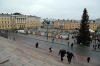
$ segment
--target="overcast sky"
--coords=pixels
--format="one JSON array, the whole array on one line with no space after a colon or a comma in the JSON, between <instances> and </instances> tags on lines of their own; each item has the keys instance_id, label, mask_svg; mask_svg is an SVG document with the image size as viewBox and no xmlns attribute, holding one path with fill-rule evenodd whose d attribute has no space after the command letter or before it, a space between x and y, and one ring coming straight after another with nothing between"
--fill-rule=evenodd
<instances>
[{"instance_id":1,"label":"overcast sky","mask_svg":"<svg viewBox=\"0 0 100 66\"><path fill-rule=\"evenodd\" d=\"M83 12L84 8L87 8L88 13L89 17L89 19L95 19L100 18L100 0L0 0L0 13L13 13L17 12L27 15L34 15L38 16L42 18L47 18L62 19L73 19L80 20Z\"/></svg>"}]
</instances>

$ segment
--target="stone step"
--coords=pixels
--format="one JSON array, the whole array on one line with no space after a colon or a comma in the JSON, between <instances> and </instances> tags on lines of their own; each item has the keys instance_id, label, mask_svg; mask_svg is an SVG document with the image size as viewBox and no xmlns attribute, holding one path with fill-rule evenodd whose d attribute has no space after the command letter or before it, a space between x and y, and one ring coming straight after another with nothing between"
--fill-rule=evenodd
<instances>
[{"instance_id":1,"label":"stone step","mask_svg":"<svg viewBox=\"0 0 100 66\"><path fill-rule=\"evenodd\" d=\"M68 58L64 57L64 61L62 63L60 60L60 56L58 56L58 52L55 53L55 52L50 53L50 51L49 53L47 48L43 49L41 48L37 48L37 49L33 46L31 46L27 44L27 45L20 43L15 42L17 41L10 41L12 42L8 41L10 42L5 42L0 43L1 46L3 45L5 48L4 50L0 52L0 59L1 57L4 61L4 58L11 60L10 61L4 64L7 66L8 63L8 66L98 66L96 64L84 62L78 61L77 62L72 60L72 63L70 64L68 64L67 59ZM0 38L1 39L0 42L3 40L2 38Z\"/></svg>"}]
</instances>

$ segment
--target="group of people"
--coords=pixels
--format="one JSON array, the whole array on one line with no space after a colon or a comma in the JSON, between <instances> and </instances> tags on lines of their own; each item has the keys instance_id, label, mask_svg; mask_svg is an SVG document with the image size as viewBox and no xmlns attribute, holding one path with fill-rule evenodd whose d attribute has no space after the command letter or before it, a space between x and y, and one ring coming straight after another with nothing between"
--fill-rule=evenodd
<instances>
[{"instance_id":1,"label":"group of people","mask_svg":"<svg viewBox=\"0 0 100 66\"><path fill-rule=\"evenodd\" d=\"M68 51L66 52L66 50L62 49L60 49L59 54L61 57L61 61L63 61L63 58L65 55L66 54L68 55L66 56L68 60L69 65L70 64L72 59L72 57L74 57L73 53ZM38 47L38 43L39 45L38 41L35 46L37 49ZM52 47L50 47L49 50L49 52L52 52Z\"/></svg>"},{"instance_id":2,"label":"group of people","mask_svg":"<svg viewBox=\"0 0 100 66\"><path fill-rule=\"evenodd\" d=\"M67 57L68 63L70 64L73 57L74 57L73 53L68 51L66 53L66 50L62 49L60 49L59 54L61 57L61 61L63 61L63 57L65 56ZM68 56L66 56L66 55L67 55Z\"/></svg>"},{"instance_id":3,"label":"group of people","mask_svg":"<svg viewBox=\"0 0 100 66\"><path fill-rule=\"evenodd\" d=\"M49 47L49 52L52 52L52 47ZM36 48L38 48L38 43L39 45L38 41L35 45Z\"/></svg>"},{"instance_id":4,"label":"group of people","mask_svg":"<svg viewBox=\"0 0 100 66\"><path fill-rule=\"evenodd\" d=\"M67 53L65 49L60 49L59 52L58 56L59 54L61 57L61 61L63 61L63 57L65 57L66 56L69 64L70 64L73 57L75 57L73 53L71 51L67 51ZM52 52L52 47L49 47L49 52ZM90 58L90 57L87 57L87 61L89 64ZM36 48L38 48L38 43L39 45L38 41L35 45ZM70 45L73 46L73 43Z\"/></svg>"},{"instance_id":5,"label":"group of people","mask_svg":"<svg viewBox=\"0 0 100 66\"><path fill-rule=\"evenodd\" d=\"M61 49L59 50L59 54L61 57L61 61L63 61L63 57L67 57L68 62L70 65L72 58L73 58L78 61L77 57L75 57L73 53L70 51L65 52L67 51L63 49ZM90 61L90 57L87 57L87 61L89 64Z\"/></svg>"},{"instance_id":6,"label":"group of people","mask_svg":"<svg viewBox=\"0 0 100 66\"><path fill-rule=\"evenodd\" d=\"M97 45L98 47L99 48L100 48L100 44L96 45L93 45L93 47L96 51Z\"/></svg>"}]
</instances>

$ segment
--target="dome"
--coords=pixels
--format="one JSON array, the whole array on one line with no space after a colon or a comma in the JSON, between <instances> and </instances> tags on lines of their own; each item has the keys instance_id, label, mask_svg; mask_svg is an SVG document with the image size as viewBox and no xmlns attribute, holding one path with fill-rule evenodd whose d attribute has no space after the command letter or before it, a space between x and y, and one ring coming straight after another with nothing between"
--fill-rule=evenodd
<instances>
[{"instance_id":1,"label":"dome","mask_svg":"<svg viewBox=\"0 0 100 66\"><path fill-rule=\"evenodd\" d=\"M12 15L21 15L21 14L17 12Z\"/></svg>"}]
</instances>

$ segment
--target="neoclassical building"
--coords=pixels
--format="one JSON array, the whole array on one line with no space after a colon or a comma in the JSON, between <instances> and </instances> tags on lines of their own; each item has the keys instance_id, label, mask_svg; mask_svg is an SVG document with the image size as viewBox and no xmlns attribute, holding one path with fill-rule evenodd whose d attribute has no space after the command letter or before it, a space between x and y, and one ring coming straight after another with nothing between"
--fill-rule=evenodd
<instances>
[{"instance_id":1,"label":"neoclassical building","mask_svg":"<svg viewBox=\"0 0 100 66\"><path fill-rule=\"evenodd\" d=\"M80 22L78 22L74 20L61 20L57 19L59 20L54 21L54 27L57 28L65 30L71 30L76 29L80 29ZM90 22L89 27L90 29L95 30L97 29L98 25L98 24L94 22Z\"/></svg>"},{"instance_id":2,"label":"neoclassical building","mask_svg":"<svg viewBox=\"0 0 100 66\"><path fill-rule=\"evenodd\" d=\"M32 28L41 27L42 25L41 21L40 23L41 18L36 16L29 15L25 15L18 13L10 14L6 13L8 14L2 14L4 13L0 14L0 29L8 30L13 29L19 29L23 28L21 29L28 28Z\"/></svg>"}]
</instances>

